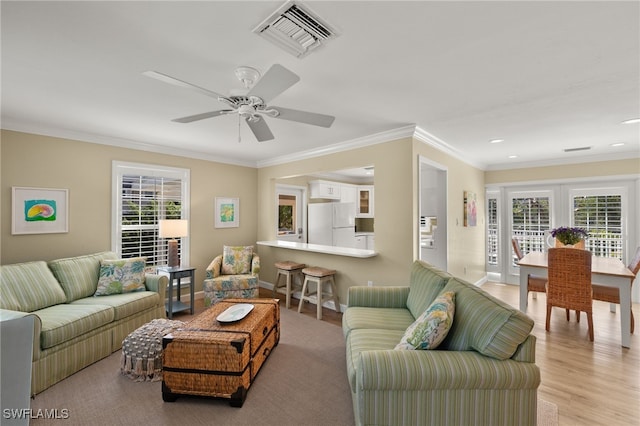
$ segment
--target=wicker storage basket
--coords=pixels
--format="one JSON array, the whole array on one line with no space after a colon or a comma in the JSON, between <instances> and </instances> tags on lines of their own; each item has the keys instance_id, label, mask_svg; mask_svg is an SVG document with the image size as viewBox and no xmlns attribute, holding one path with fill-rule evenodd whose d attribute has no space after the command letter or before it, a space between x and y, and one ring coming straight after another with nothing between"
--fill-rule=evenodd
<instances>
[{"instance_id":1,"label":"wicker storage basket","mask_svg":"<svg viewBox=\"0 0 640 426\"><path fill-rule=\"evenodd\" d=\"M280 334L278 301L274 299L228 299L215 305L179 329L164 337L163 342L163 375L162 392L164 401L175 401L179 395L195 395L229 399L232 406L241 407L245 400L248 389L273 348L278 344ZM236 303L249 303L254 305L254 309L243 319L233 323L218 323L217 316Z\"/></svg>"}]
</instances>

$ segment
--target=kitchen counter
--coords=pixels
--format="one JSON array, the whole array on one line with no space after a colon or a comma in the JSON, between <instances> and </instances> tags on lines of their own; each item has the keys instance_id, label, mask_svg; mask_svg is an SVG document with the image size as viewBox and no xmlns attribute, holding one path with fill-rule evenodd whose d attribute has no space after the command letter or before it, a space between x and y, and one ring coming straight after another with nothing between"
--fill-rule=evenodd
<instances>
[{"instance_id":1,"label":"kitchen counter","mask_svg":"<svg viewBox=\"0 0 640 426\"><path fill-rule=\"evenodd\" d=\"M296 250L344 256L360 258L368 258L377 256L377 253L373 250L359 249L312 244L275 240L270 241L258 241L257 245Z\"/></svg>"}]
</instances>

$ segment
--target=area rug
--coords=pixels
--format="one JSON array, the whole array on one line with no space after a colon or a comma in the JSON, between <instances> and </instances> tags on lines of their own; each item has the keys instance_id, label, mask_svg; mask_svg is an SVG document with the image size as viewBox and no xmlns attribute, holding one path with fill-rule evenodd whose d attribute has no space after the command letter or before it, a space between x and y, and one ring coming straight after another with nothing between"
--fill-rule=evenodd
<instances>
[{"instance_id":1,"label":"area rug","mask_svg":"<svg viewBox=\"0 0 640 426\"><path fill-rule=\"evenodd\" d=\"M95 424L100 425L171 425L177 424L231 426L257 425L292 426L306 425L313 426L351 426L355 424L346 370L344 341L340 327L282 308L281 313L281 337L279 345L274 349L252 385L242 408L231 407L227 401L207 398L181 397L175 402L162 402L161 381L134 382L120 373L121 353L117 352L75 374L37 395L31 402L32 416L31 425L56 425L65 426ZM541 399L538 404L538 426L557 425L557 407Z\"/></svg>"}]
</instances>

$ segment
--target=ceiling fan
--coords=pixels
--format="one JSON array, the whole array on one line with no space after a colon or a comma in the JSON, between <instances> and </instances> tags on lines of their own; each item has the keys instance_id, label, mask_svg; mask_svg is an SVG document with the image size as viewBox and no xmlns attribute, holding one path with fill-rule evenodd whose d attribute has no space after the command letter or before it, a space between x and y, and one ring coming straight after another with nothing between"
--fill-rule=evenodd
<instances>
[{"instance_id":1,"label":"ceiling fan","mask_svg":"<svg viewBox=\"0 0 640 426\"><path fill-rule=\"evenodd\" d=\"M174 119L172 121L182 123L187 123L223 115L238 114L239 118L243 118L259 142L275 139L264 118L265 116L329 128L336 117L282 107L266 105L273 99L300 80L299 76L279 64L274 64L261 79L258 71L250 67L240 67L236 69L235 73L246 89L240 94L225 96L209 90L156 71L145 71L144 75L170 84L189 89L214 98L230 107L230 109L222 109Z\"/></svg>"}]
</instances>

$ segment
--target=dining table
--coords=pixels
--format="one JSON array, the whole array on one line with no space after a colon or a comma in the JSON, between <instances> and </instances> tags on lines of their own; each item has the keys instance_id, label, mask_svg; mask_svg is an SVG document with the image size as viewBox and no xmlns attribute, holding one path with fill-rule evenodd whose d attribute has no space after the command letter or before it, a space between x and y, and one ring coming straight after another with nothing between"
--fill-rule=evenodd
<instances>
[{"instance_id":1,"label":"dining table","mask_svg":"<svg viewBox=\"0 0 640 426\"><path fill-rule=\"evenodd\" d=\"M630 326L631 298L631 285L635 276L620 259L609 257L594 256L592 258L592 283L605 286L618 288L620 297L621 342L623 347L630 348L631 338ZM526 313L528 301L528 294L527 287L529 274L547 278L548 274L548 252L529 252L516 263L520 266L520 310Z\"/></svg>"}]
</instances>

